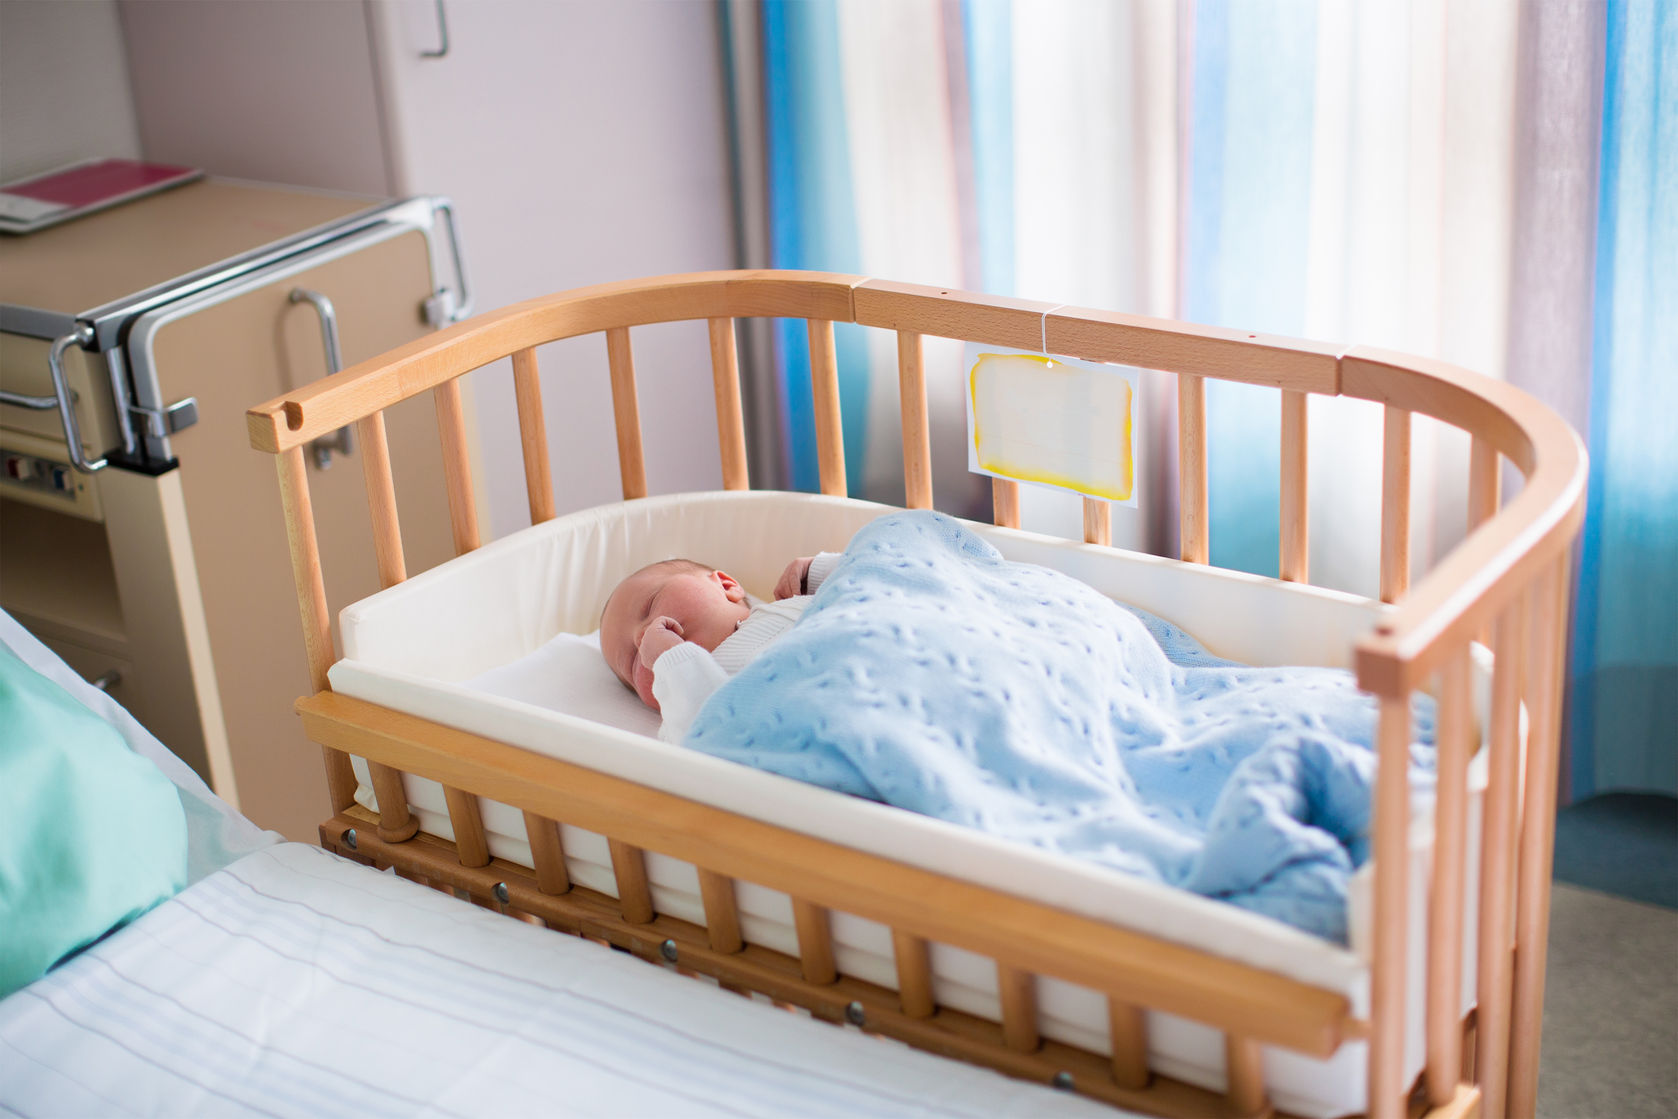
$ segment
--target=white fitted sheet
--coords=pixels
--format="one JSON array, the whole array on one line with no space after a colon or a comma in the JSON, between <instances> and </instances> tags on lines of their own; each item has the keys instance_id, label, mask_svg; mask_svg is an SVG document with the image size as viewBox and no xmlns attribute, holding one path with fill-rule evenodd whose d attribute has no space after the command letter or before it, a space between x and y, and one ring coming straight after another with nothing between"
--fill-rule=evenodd
<instances>
[{"instance_id":1,"label":"white fitted sheet","mask_svg":"<svg viewBox=\"0 0 1678 1119\"><path fill-rule=\"evenodd\" d=\"M1113 1116L1103 1105L761 1005L581 939L553 934L301 844L283 844L246 855L0 1003L0 1114L42 1119L64 1116L259 1115L304 1119L392 1116L807 1116L840 1119L879 1115L981 1119L992 1116Z\"/></svg>"},{"instance_id":2,"label":"white fitted sheet","mask_svg":"<svg viewBox=\"0 0 1678 1119\"><path fill-rule=\"evenodd\" d=\"M767 595L790 557L842 548L854 530L889 508L843 498L763 491L664 496L589 510L519 532L345 609L340 618L346 656L330 670L334 690L858 848L1003 889L1281 973L1347 995L1356 1014L1368 1014L1369 867L1353 879L1352 949L1341 948L1255 914L917 815L754 771L648 738L657 725L603 665L583 655L605 598L621 576L651 561L681 554L729 570L752 592ZM976 524L1007 558L1053 566L1186 628L1216 653L1251 663L1345 666L1354 641L1385 608L1354 596ZM1302 1115L1331 1116L1363 1108L1366 1046L1352 1041L1326 1062L1267 1049L1266 1070L1274 1103ZM1222 1035L1198 1024L1152 1013L1149 1028L1154 1068L1214 1089L1223 1086ZM1107 1047L1105 999L1058 980L1038 981L1044 1034L1101 1052ZM1413 1072L1422 1064L1421 988L1431 822L1423 805L1411 836L1411 1010L1405 1061ZM993 965L947 944L933 950L936 995L943 1004L987 1016L998 1014ZM896 986L888 930L873 922L837 915L834 930L840 968L881 985ZM746 937L782 951L795 950L790 903L783 894L744 884L738 891ZM651 854L647 864L659 910L693 921L702 916L695 872L685 863ZM563 837L574 881L615 895L605 839L567 825ZM521 815L503 805L483 806L492 853L529 865ZM409 777L408 796L426 831L452 837L440 786ZM375 808L364 764L357 760L362 803ZM1478 778L1469 825L1478 842ZM1464 974L1464 1006L1472 1000L1473 974ZM1466 897L1476 896L1472 856ZM579 718L578 694L594 704Z\"/></svg>"}]
</instances>

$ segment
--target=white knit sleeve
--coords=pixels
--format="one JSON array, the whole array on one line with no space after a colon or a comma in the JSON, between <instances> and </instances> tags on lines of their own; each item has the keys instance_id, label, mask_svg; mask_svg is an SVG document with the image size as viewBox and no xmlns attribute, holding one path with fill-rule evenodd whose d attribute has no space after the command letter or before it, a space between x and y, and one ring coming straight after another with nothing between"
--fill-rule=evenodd
<instances>
[{"instance_id":1,"label":"white knit sleeve","mask_svg":"<svg viewBox=\"0 0 1678 1119\"><path fill-rule=\"evenodd\" d=\"M813 595L842 557L843 553L820 552L814 557L806 573L804 592Z\"/></svg>"},{"instance_id":2,"label":"white knit sleeve","mask_svg":"<svg viewBox=\"0 0 1678 1119\"><path fill-rule=\"evenodd\" d=\"M683 642L664 652L654 663L653 693L659 704L662 717L659 738L665 742L680 743L702 705L728 678L711 653L693 642Z\"/></svg>"}]
</instances>

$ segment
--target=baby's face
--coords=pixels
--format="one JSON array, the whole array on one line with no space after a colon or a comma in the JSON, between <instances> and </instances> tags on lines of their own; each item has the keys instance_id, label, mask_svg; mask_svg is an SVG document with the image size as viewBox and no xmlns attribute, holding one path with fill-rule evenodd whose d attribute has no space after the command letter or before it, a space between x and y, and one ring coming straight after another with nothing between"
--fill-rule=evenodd
<instances>
[{"instance_id":1,"label":"baby's face","mask_svg":"<svg viewBox=\"0 0 1678 1119\"><path fill-rule=\"evenodd\" d=\"M602 654L618 677L632 687L648 707L659 709L652 692L652 670L641 663L639 652L642 636L656 619L669 616L680 626L683 639L711 651L727 638L750 611L743 588L727 573L657 563L628 577L613 591L602 614L600 634Z\"/></svg>"}]
</instances>

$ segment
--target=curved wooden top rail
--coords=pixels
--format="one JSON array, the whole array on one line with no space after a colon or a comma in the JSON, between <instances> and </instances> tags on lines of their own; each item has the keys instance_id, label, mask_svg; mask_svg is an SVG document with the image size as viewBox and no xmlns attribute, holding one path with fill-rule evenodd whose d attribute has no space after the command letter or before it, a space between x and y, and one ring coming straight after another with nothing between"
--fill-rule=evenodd
<instances>
[{"instance_id":1,"label":"curved wooden top rail","mask_svg":"<svg viewBox=\"0 0 1678 1119\"><path fill-rule=\"evenodd\" d=\"M577 335L650 323L709 318L783 317L844 322L1305 391L1362 398L1432 417L1471 432L1514 462L1528 478L1520 495L1479 528L1409 592L1356 650L1359 685L1375 693L1399 697L1422 683L1448 650L1478 630L1542 568L1568 548L1583 516L1587 456L1578 438L1553 411L1513 386L1440 362L1360 347L1345 351L1320 343L1116 313L829 273L777 271L721 271L664 276L574 289L482 314L250 409L246 418L253 448L273 453L286 451L515 352Z\"/></svg>"}]
</instances>

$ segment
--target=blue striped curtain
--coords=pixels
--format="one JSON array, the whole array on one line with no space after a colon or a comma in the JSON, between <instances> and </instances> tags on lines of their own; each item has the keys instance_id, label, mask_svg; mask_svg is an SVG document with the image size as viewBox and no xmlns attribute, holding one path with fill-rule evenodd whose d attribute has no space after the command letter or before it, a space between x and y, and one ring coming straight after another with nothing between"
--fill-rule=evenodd
<instances>
[{"instance_id":1,"label":"blue striped curtain","mask_svg":"<svg viewBox=\"0 0 1678 1119\"><path fill-rule=\"evenodd\" d=\"M1603 89L1590 430L1592 472L1579 575L1572 681L1572 794L1576 799L1601 791L1631 788L1678 793L1678 6L1660 0L1609 0Z\"/></svg>"}]
</instances>

